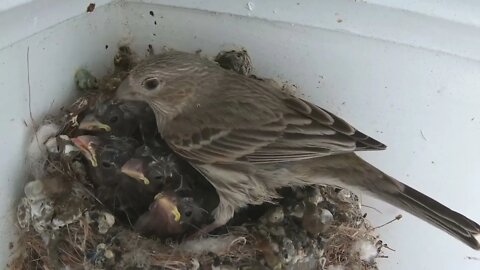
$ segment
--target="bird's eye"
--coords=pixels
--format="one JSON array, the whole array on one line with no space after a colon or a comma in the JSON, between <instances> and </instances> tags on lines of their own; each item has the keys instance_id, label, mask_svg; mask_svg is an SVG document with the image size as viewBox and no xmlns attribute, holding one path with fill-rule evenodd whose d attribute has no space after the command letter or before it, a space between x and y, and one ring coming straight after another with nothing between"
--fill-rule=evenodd
<instances>
[{"instance_id":1,"label":"bird's eye","mask_svg":"<svg viewBox=\"0 0 480 270\"><path fill-rule=\"evenodd\" d=\"M160 82L157 78L153 77L149 77L151 78L148 78L143 81L143 85L145 89L149 90L153 90L157 88L160 83Z\"/></svg>"},{"instance_id":2,"label":"bird's eye","mask_svg":"<svg viewBox=\"0 0 480 270\"><path fill-rule=\"evenodd\" d=\"M104 160L101 164L103 168L109 169L109 168L113 167L113 164L109 162L105 161Z\"/></svg>"},{"instance_id":3,"label":"bird's eye","mask_svg":"<svg viewBox=\"0 0 480 270\"><path fill-rule=\"evenodd\" d=\"M153 178L157 181L162 181L163 180L163 176L162 175L158 175Z\"/></svg>"},{"instance_id":4,"label":"bird's eye","mask_svg":"<svg viewBox=\"0 0 480 270\"><path fill-rule=\"evenodd\" d=\"M186 218L187 217L190 217L192 215L192 211L191 210L187 210L185 213Z\"/></svg>"}]
</instances>

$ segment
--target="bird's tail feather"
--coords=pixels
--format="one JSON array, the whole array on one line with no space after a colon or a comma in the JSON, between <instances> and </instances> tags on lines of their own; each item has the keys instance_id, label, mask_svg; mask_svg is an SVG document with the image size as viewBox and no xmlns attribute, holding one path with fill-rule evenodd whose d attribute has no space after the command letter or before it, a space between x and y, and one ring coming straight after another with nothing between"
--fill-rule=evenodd
<instances>
[{"instance_id":1,"label":"bird's tail feather","mask_svg":"<svg viewBox=\"0 0 480 270\"><path fill-rule=\"evenodd\" d=\"M321 158L322 162L321 165L310 166L317 174L324 175L328 175L332 178L336 178L340 180L350 188L360 188L360 191L367 191L373 196L383 200L388 203L400 208L439 228L468 245L474 249L480 250L480 225L461 214L445 206L433 199L387 175L375 167L353 153L352 155L336 156Z\"/></svg>"},{"instance_id":2,"label":"bird's tail feather","mask_svg":"<svg viewBox=\"0 0 480 270\"><path fill-rule=\"evenodd\" d=\"M473 248L473 249L480 250L480 225L461 214L455 211L454 211L422 193L404 184L402 184L403 189L398 193L389 193L389 192L381 194L380 197L389 196L392 198L384 198L390 203L422 219L443 230ZM396 182L398 181L392 178L390 179Z\"/></svg>"}]
</instances>

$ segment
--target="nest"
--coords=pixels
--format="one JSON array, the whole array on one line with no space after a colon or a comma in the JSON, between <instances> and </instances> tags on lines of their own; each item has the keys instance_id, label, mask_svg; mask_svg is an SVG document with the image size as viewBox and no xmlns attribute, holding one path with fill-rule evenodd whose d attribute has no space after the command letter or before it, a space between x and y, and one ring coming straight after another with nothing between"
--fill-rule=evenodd
<instances>
[{"instance_id":1,"label":"nest","mask_svg":"<svg viewBox=\"0 0 480 270\"><path fill-rule=\"evenodd\" d=\"M380 240L362 212L358 197L350 192L334 187L324 186L297 188L288 188L278 191L284 197L275 204L267 203L260 206L252 206L240 211L231 222L208 237L190 240L182 238L160 239L145 237L132 230L131 226L117 222L117 218L94 195L94 188L85 172L85 165L75 150L67 151L69 138L75 131L79 118L86 109L92 106L92 100L112 93L133 65L133 59L129 47L122 47L114 60L116 68L113 73L99 80L83 69L77 72L75 79L83 94L68 109L48 118L37 131L32 141L40 151L31 164L32 180L25 186L25 196L20 200L17 213L18 217L19 239L9 266L12 269L212 269L377 269L375 259L382 256L382 250L387 246ZM47 125L55 125L58 131L48 135L40 130ZM242 73L252 68L239 66Z\"/></svg>"}]
</instances>

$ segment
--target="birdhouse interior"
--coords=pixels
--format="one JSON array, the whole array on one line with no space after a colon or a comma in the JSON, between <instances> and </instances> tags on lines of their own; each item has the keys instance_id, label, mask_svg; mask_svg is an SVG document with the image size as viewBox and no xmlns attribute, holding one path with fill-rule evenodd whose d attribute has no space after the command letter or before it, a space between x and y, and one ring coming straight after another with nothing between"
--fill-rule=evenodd
<instances>
[{"instance_id":1,"label":"birdhouse interior","mask_svg":"<svg viewBox=\"0 0 480 270\"><path fill-rule=\"evenodd\" d=\"M459 241L417 219L415 215L448 232L471 247L479 249L478 224L409 187L419 189L474 220L479 220L476 203L468 204L461 197L476 199L476 190L447 184L443 188L429 189L431 183L461 178L464 186L473 185L480 172L471 170L468 161L475 160L479 143L480 129L453 121L468 114L468 125L479 121L475 90L479 87L480 66L469 48L436 47L421 39L416 43L407 37L382 34L383 28L364 21L366 14L390 14L392 18L414 16L428 28L437 25L432 16L405 14L399 9L354 1L339 1L336 5L325 3L268 1L273 8L261 2L212 1L179 3L167 0L139 1L51 1L50 7L41 0L11 6L0 4L0 24L20 18L26 19L10 25L0 39L0 88L4 96L1 101L2 154L0 160L4 173L0 188L2 198L0 230L6 245L0 245L0 261L10 269L312 269L338 270L403 269L412 264L404 258L415 258L414 268L424 268L432 265L421 260L420 249L430 258L446 258L444 264L458 265L459 260L476 261L474 253ZM235 179L237 170L227 166L211 169L210 164L230 165L226 150L247 151L241 132L202 152L197 150L226 133L216 128L206 128L188 138L162 130L164 120L160 116L169 109L142 99L134 86L141 65L147 70L156 55L173 53L172 59L195 59L199 71L220 70L245 85L278 90L282 95L268 94L273 98L292 96L300 99L283 100L292 119L282 119L286 133L313 135L303 126L306 114L313 126L321 122L322 135L339 135L331 146L326 139L327 151L383 150L388 143L390 152L352 154L354 162L363 158L408 185L392 181L404 197L392 203L390 189L378 197L413 214L408 214L351 190L327 183L274 180L288 169L276 166L270 182L211 181L212 172ZM457 148L442 143L455 135L453 130L465 130L466 138L461 140L472 144L456 162L458 171L417 168L449 163ZM236 159L260 171L284 158L260 147ZM148 75L140 85L154 94L167 82ZM253 141L266 138L275 132L277 122L267 122L265 130L255 130ZM324 157L313 143L308 150L292 158ZM269 150L292 150L283 147L291 141L278 139ZM433 254L431 238L448 247ZM321 10L321 18L332 17L332 22L323 21L307 11ZM396 28L396 22L387 20L384 28ZM288 10L297 10L307 15L300 18ZM170 99L187 96L186 91L180 91ZM451 129L445 129L445 117L451 122ZM463 106L448 107L455 99ZM305 174L314 170L312 166L304 166ZM196 108L200 115L204 112L199 102ZM417 35L418 27L406 25ZM234 99L231 104L243 104L241 99ZM443 152L431 145L444 145ZM363 131L355 130L343 118ZM189 53L176 57L176 51ZM212 156L223 159L209 162ZM443 115L445 107L452 113Z\"/></svg>"}]
</instances>

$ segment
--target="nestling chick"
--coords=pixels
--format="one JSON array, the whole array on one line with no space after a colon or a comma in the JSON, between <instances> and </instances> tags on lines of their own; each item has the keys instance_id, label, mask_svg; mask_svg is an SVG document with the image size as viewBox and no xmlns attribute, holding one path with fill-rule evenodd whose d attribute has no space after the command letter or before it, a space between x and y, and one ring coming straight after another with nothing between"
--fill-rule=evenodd
<instances>
[{"instance_id":1,"label":"nestling chick","mask_svg":"<svg viewBox=\"0 0 480 270\"><path fill-rule=\"evenodd\" d=\"M136 149L134 154L131 159L126 162L122 167L122 172L133 178L138 180L149 186L153 185L163 188L168 184L171 185L178 185L179 183L178 178L180 178L179 162L181 162L169 148L166 144L161 141L159 141L156 147L150 147L146 145L142 145Z\"/></svg>"},{"instance_id":2,"label":"nestling chick","mask_svg":"<svg viewBox=\"0 0 480 270\"><path fill-rule=\"evenodd\" d=\"M276 189L287 186L301 186L313 184L326 184L344 187L358 193L366 192L411 213L450 234L475 249L480 249L480 225L423 194L387 175L354 154L355 151L386 149L385 145L359 131L342 119L316 105L281 91L276 87L222 68L215 63L194 54L171 51L145 60L137 65L119 87L116 93L118 99L146 101L155 113L158 130L172 150L187 160L208 179L217 190L221 201L215 212L215 222L203 228L204 233L224 224L231 218L236 210L249 204L260 204L278 197Z\"/></svg>"},{"instance_id":3,"label":"nestling chick","mask_svg":"<svg viewBox=\"0 0 480 270\"><path fill-rule=\"evenodd\" d=\"M158 134L155 123L155 117L148 105L142 102L120 102L112 99L97 103L93 111L85 116L79 125L79 129L91 131L108 133L115 136L122 137L135 137L144 141L153 142L156 135Z\"/></svg>"},{"instance_id":4,"label":"nestling chick","mask_svg":"<svg viewBox=\"0 0 480 270\"><path fill-rule=\"evenodd\" d=\"M137 141L131 138L108 136L101 137L84 135L71 139L89 162L88 171L89 176L95 187L95 195L105 206L115 214L120 217L123 222L134 224L138 217L146 211L157 192L147 188L141 183L136 180L129 177L121 172L121 167L133 154L135 150L139 145Z\"/></svg>"},{"instance_id":5,"label":"nestling chick","mask_svg":"<svg viewBox=\"0 0 480 270\"><path fill-rule=\"evenodd\" d=\"M149 211L142 215L135 224L134 229L141 234L149 236L154 235L158 237L172 237L176 238L184 236L187 233L197 231L201 226L213 221L211 213L204 209L191 197L183 197L177 192L169 191L165 191L158 194L150 206Z\"/></svg>"},{"instance_id":6,"label":"nestling chick","mask_svg":"<svg viewBox=\"0 0 480 270\"><path fill-rule=\"evenodd\" d=\"M211 213L218 204L218 196L215 189L194 169L185 161L178 157L165 145L154 147L142 146L137 149L135 155L123 165L121 171L126 174L144 184L145 186L160 192L154 203L150 206L150 211L142 216L134 227L143 234L153 234L160 236L179 234L195 230L202 226L207 224L212 221ZM180 215L175 221L171 219L172 213L178 211Z\"/></svg>"},{"instance_id":7,"label":"nestling chick","mask_svg":"<svg viewBox=\"0 0 480 270\"><path fill-rule=\"evenodd\" d=\"M156 190L162 189L169 190L179 193L182 196L192 196L199 202L207 207L209 211L213 210L218 204L218 196L214 187L197 171L187 162L177 155L162 141L158 141L156 146L151 147L144 145L138 147L130 160L123 165L122 172L142 182L147 185L152 185L157 186Z\"/></svg>"}]
</instances>

